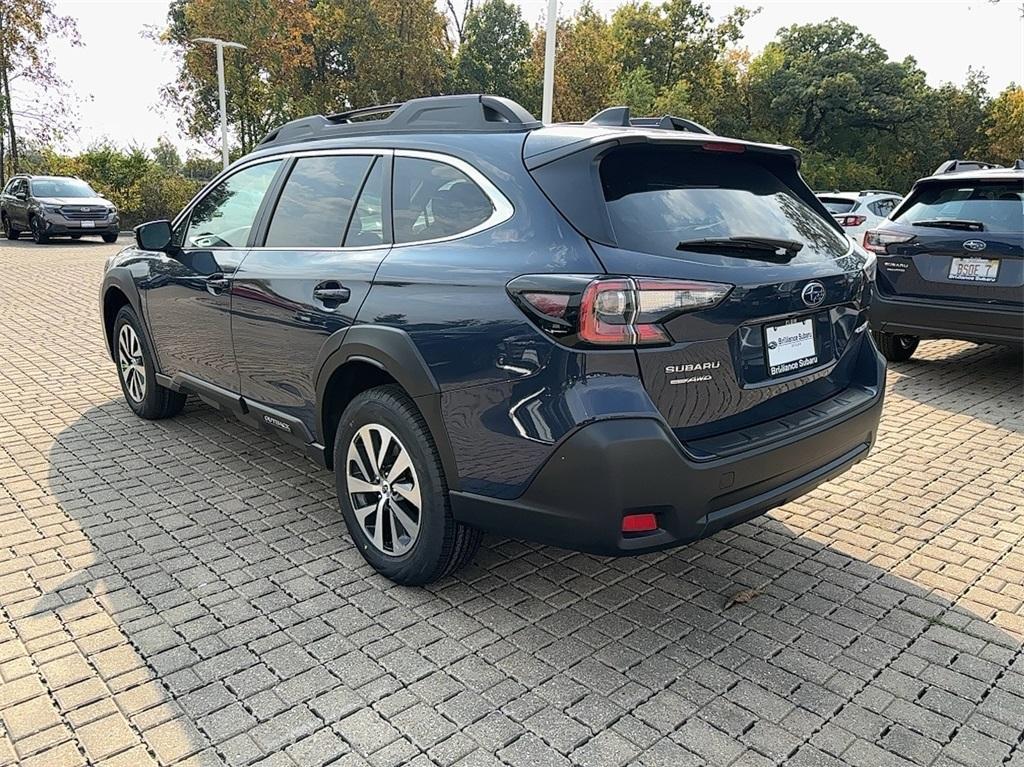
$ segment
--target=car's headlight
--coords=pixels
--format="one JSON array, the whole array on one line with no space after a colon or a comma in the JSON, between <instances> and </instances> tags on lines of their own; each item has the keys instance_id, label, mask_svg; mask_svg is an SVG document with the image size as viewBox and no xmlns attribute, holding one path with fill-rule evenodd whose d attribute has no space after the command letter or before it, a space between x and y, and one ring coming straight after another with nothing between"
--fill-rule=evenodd
<instances>
[{"instance_id":1,"label":"car's headlight","mask_svg":"<svg viewBox=\"0 0 1024 767\"><path fill-rule=\"evenodd\" d=\"M110 207L107 212L109 216L113 216L117 215L117 211L118 212L116 207Z\"/></svg>"},{"instance_id":2,"label":"car's headlight","mask_svg":"<svg viewBox=\"0 0 1024 767\"><path fill-rule=\"evenodd\" d=\"M46 212L55 213L60 213L60 206L47 204L41 204L41 208Z\"/></svg>"}]
</instances>

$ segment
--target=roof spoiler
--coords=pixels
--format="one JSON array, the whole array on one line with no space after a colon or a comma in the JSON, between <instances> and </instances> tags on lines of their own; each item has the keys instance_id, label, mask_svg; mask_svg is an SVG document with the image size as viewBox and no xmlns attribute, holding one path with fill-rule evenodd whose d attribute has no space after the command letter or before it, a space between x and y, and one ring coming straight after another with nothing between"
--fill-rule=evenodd
<instances>
[{"instance_id":1,"label":"roof spoiler","mask_svg":"<svg viewBox=\"0 0 1024 767\"><path fill-rule=\"evenodd\" d=\"M327 116L315 115L291 121L270 132L259 144L260 148L276 145L358 135L440 132L492 133L529 131L542 126L527 109L514 101L496 96L477 94L463 95L426 97L400 103L364 107ZM374 115L388 115L380 119L360 119Z\"/></svg>"},{"instance_id":2,"label":"roof spoiler","mask_svg":"<svg viewBox=\"0 0 1024 767\"><path fill-rule=\"evenodd\" d=\"M603 109L588 120L583 124L611 127L639 127L681 131L711 135L715 135L711 130L696 122L688 119L670 115L659 117L632 118L629 106L616 106Z\"/></svg>"}]
</instances>

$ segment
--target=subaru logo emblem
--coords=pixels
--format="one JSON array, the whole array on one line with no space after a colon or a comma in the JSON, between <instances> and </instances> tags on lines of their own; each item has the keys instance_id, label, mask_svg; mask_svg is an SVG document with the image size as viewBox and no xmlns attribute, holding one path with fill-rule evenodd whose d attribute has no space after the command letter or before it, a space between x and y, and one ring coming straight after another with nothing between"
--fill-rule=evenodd
<instances>
[{"instance_id":1,"label":"subaru logo emblem","mask_svg":"<svg viewBox=\"0 0 1024 767\"><path fill-rule=\"evenodd\" d=\"M986 249L987 245L984 241L975 239L963 241L962 247L966 250L974 252L978 252Z\"/></svg>"},{"instance_id":2,"label":"subaru logo emblem","mask_svg":"<svg viewBox=\"0 0 1024 767\"><path fill-rule=\"evenodd\" d=\"M824 301L826 293L824 285L816 280L807 284L802 290L801 297L806 306L811 307L817 307Z\"/></svg>"}]
</instances>

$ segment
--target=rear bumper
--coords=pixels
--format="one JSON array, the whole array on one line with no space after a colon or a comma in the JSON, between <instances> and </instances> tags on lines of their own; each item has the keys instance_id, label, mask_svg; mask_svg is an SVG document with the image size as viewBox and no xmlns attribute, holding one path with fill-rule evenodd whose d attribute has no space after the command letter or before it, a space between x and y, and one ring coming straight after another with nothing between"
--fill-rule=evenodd
<instances>
[{"instance_id":1,"label":"rear bumper","mask_svg":"<svg viewBox=\"0 0 1024 767\"><path fill-rule=\"evenodd\" d=\"M695 460L659 419L632 417L594 422L577 430L556 449L522 496L511 501L465 493L452 492L452 511L458 521L493 532L601 555L632 555L678 546L745 521L800 496L821 483L840 474L867 455L875 439L882 406L884 387L880 384L858 400L857 407L812 429L800 429L788 438L711 460ZM620 531L624 514L655 513L660 528L652 533L624 534Z\"/></svg>"},{"instance_id":2,"label":"rear bumper","mask_svg":"<svg viewBox=\"0 0 1024 767\"><path fill-rule=\"evenodd\" d=\"M870 325L873 330L928 339L953 339L1020 346L1024 341L1024 309L995 308L988 305L965 305L956 302L892 297L876 292L871 301L869 316Z\"/></svg>"}]
</instances>

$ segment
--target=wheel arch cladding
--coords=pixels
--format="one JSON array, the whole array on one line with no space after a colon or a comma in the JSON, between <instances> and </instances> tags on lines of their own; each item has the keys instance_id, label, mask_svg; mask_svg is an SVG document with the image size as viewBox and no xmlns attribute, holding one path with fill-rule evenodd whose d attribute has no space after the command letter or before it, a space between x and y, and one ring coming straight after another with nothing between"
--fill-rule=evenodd
<instances>
[{"instance_id":1,"label":"wheel arch cladding","mask_svg":"<svg viewBox=\"0 0 1024 767\"><path fill-rule=\"evenodd\" d=\"M349 329L327 349L317 380L317 416L327 467L333 468L333 443L340 417L348 403L359 393L375 386L391 383L399 385L415 404L426 422L439 454L449 488L455 490L459 487L457 467L441 412L440 389L429 368L410 336L401 329L383 326L359 325Z\"/></svg>"},{"instance_id":2,"label":"wheel arch cladding","mask_svg":"<svg viewBox=\"0 0 1024 767\"><path fill-rule=\"evenodd\" d=\"M102 307L104 328L108 347L108 352L113 360L114 354L114 348L113 331L116 318L122 307L127 306L135 307L121 287L114 285L110 285L104 290Z\"/></svg>"}]
</instances>

